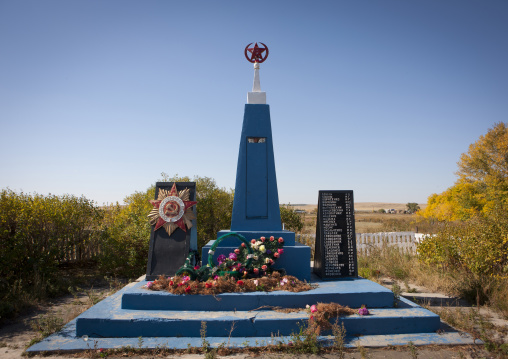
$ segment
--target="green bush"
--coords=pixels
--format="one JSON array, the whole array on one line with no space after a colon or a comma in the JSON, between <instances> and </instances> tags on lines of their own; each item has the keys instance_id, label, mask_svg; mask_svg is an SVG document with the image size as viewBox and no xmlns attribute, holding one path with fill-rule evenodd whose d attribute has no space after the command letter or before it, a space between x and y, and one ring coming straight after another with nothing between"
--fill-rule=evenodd
<instances>
[{"instance_id":1,"label":"green bush","mask_svg":"<svg viewBox=\"0 0 508 359\"><path fill-rule=\"evenodd\" d=\"M17 193L5 188L0 194L0 241L1 245L0 262L0 316L15 312L28 303L56 294L61 290L57 273L58 265L69 260L78 261L86 258L86 254L96 248L100 233L99 228L103 213L93 202L83 197L78 198L70 195L63 196Z\"/></svg>"},{"instance_id":2,"label":"green bush","mask_svg":"<svg viewBox=\"0 0 508 359\"><path fill-rule=\"evenodd\" d=\"M147 216L152 207L149 201L154 199L155 187L152 186L144 192L136 192L128 196L123 201L127 204L121 207L118 203L115 205L111 205L105 209L105 215L103 223L103 235L101 249L101 255L99 259L101 268L106 274L133 277L139 276L146 272L146 267L148 255L150 234L151 227L150 227Z\"/></svg>"},{"instance_id":3,"label":"green bush","mask_svg":"<svg viewBox=\"0 0 508 359\"><path fill-rule=\"evenodd\" d=\"M427 264L440 265L444 267L461 268L475 275L499 276L503 277L508 276L508 217L506 212L500 209L487 216L476 216L464 222L449 223L434 236L426 239L418 246L419 259Z\"/></svg>"}]
</instances>

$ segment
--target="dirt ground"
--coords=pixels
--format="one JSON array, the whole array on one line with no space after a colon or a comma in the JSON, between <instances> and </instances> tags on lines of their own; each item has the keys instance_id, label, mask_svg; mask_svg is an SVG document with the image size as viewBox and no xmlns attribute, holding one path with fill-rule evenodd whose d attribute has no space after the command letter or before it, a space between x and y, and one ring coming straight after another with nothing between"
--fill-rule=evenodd
<instances>
[{"instance_id":1,"label":"dirt ground","mask_svg":"<svg viewBox=\"0 0 508 359\"><path fill-rule=\"evenodd\" d=\"M65 323L88 308L99 299L113 292L112 288L104 287L102 288L93 288L60 298L37 308L13 320L3 323L0 327L0 359L10 359L21 358L25 349L33 339L39 337L38 332L33 329L31 323L42 315L54 314L52 316L62 318ZM348 350L345 354L345 358L449 358L502 358L484 350L482 345L458 346L436 346L419 347L363 348ZM410 284L411 293L401 293L406 297L418 301L425 301L431 308L450 308L457 307L466 310L470 307L464 302L439 293L429 293L425 288L415 286ZM302 354L242 353L228 356L230 358L239 359L255 357L264 358L340 358L339 354L334 353L330 354L314 355ZM480 308L485 318L495 324L504 335L504 340L508 343L508 322L487 308ZM100 353L88 352L86 353L45 356L49 358L100 357ZM168 357L177 357L182 359L201 358L206 356L198 354L173 354ZM395 283L390 278L382 278L379 282L389 288ZM150 354L138 355L129 354L130 358L152 358L156 356ZM128 356L124 353L114 356Z\"/></svg>"}]
</instances>

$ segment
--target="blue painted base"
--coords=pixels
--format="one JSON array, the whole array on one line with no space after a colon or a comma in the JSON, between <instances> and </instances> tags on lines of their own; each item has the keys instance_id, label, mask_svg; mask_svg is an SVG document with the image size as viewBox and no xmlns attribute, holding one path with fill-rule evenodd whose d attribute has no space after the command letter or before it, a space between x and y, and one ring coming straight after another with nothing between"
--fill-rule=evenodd
<instances>
[{"instance_id":1,"label":"blue painted base","mask_svg":"<svg viewBox=\"0 0 508 359\"><path fill-rule=\"evenodd\" d=\"M199 347L203 344L200 335L201 321L207 322L207 339L211 346L246 347L286 344L291 340L290 333L298 331L298 323L305 322L309 315L305 312L289 313L285 314L272 311L189 311L173 310L169 311L151 310L144 311L121 308L122 297L131 293L139 293L144 282L130 284L118 292L99 303L69 323L59 332L48 337L26 350L30 353L72 351L99 348L118 348L125 347L185 349L189 346ZM371 309L371 315L362 317L355 315L341 318L347 330L346 347L354 347L359 344L366 347L380 347L390 345L406 345L410 340L416 345L439 344L474 344L474 340L469 335L457 332L440 324L438 316L403 298L398 303L398 308L380 309ZM355 288L372 285L367 280L339 281L335 285ZM334 337L322 336L317 339L325 346L332 343ZM317 282L322 290L334 282ZM186 304L191 296L179 296L181 302ZM236 329L229 335L234 320ZM371 296L364 291L363 297L367 299ZM360 337L352 336L359 333ZM439 334L434 332L439 329Z\"/></svg>"},{"instance_id":2,"label":"blue painted base","mask_svg":"<svg viewBox=\"0 0 508 359\"><path fill-rule=\"evenodd\" d=\"M294 246L284 246L284 254L274 262L273 268L278 269L285 269L287 274L294 276L301 280L310 281L311 279L311 269L310 265L311 251L310 247L297 242ZM231 246L224 246L222 241L219 246L216 248L214 256L214 263L217 263L217 257L222 254L227 256L237 248L237 245ZM202 249L202 265L208 264L208 252L215 241L210 241Z\"/></svg>"},{"instance_id":3,"label":"blue painted base","mask_svg":"<svg viewBox=\"0 0 508 359\"><path fill-rule=\"evenodd\" d=\"M243 236L248 240L254 239L259 240L259 238L263 236L267 238L273 236L277 239L280 237L284 238L284 246L295 246L295 234L296 233L284 230L280 231L238 231L222 230L217 233L217 238L230 233L237 233ZM241 241L233 236L231 236L226 238L221 242L221 246L228 246L237 248L241 243Z\"/></svg>"},{"instance_id":4,"label":"blue painted base","mask_svg":"<svg viewBox=\"0 0 508 359\"><path fill-rule=\"evenodd\" d=\"M237 337L266 337L274 333L284 336L288 336L299 331L299 327L308 319L309 315L305 310L291 313L285 313L269 310L245 311L143 311L123 310L115 303L99 303L95 311L84 312L77 320L76 329L76 336L106 337L200 337L201 322L207 323L207 335L214 337L228 336ZM347 333L355 336L359 335L400 334L428 332L436 331L440 326L439 316L410 302L401 301L401 308L381 309L370 309L371 315L365 316L353 315L338 318L344 325ZM234 331L230 332L234 322Z\"/></svg>"},{"instance_id":5,"label":"blue painted base","mask_svg":"<svg viewBox=\"0 0 508 359\"><path fill-rule=\"evenodd\" d=\"M354 308L358 308L364 304L369 308L393 308L394 298L393 293L386 288L376 283L362 278L349 280L343 280L332 282L315 281L319 286L313 290L296 293L284 291L266 292L232 293L225 293L214 296L206 295L175 295L168 292L148 290L142 287L146 282L138 283L124 293L121 299L121 309L128 309L158 311L164 310L173 311L247 311L264 306L288 308L304 308L307 304L335 302ZM94 314L99 317L108 313L107 312Z\"/></svg>"},{"instance_id":6,"label":"blue painted base","mask_svg":"<svg viewBox=\"0 0 508 359\"><path fill-rule=\"evenodd\" d=\"M91 350L95 348L112 349L126 348L159 349L168 349L185 350L189 347L202 347L202 341L201 337L143 337L141 343L139 338L89 338L86 342L83 338L75 336L75 319L65 326L63 330L46 338L30 347L26 351L32 354L48 354L54 352L68 352L84 350ZM345 347L353 349L359 346L368 347L407 346L410 341L416 346L431 345L482 345L482 341L473 339L469 334L455 331L432 333L398 334L386 335L367 335L359 337L346 336L344 343ZM213 337L207 336L206 340L210 343L209 346L213 348L224 347L236 348L259 347L270 345L288 344L292 339L288 337L273 336L267 337ZM326 346L333 346L333 337L327 336L318 336L319 345Z\"/></svg>"}]
</instances>

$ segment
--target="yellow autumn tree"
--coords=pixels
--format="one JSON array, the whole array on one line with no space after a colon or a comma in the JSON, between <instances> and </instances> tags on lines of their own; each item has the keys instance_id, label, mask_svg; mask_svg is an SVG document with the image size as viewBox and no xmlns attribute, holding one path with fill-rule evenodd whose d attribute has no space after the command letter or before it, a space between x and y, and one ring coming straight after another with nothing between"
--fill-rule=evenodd
<instances>
[{"instance_id":1,"label":"yellow autumn tree","mask_svg":"<svg viewBox=\"0 0 508 359\"><path fill-rule=\"evenodd\" d=\"M481 136L477 141L469 146L468 152L461 155L457 170L458 179L454 185L440 194L434 194L429 197L427 207L419 213L426 218L432 218L444 221L466 220L477 214L487 216L495 210L508 209L508 128L506 123L496 123L485 136Z\"/></svg>"}]
</instances>

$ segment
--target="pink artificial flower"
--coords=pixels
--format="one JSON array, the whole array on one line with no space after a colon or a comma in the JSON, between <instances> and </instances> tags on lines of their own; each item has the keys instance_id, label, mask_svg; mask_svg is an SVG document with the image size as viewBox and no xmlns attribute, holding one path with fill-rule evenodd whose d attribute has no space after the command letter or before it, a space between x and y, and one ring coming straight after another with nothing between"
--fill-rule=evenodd
<instances>
[{"instance_id":1,"label":"pink artificial flower","mask_svg":"<svg viewBox=\"0 0 508 359\"><path fill-rule=\"evenodd\" d=\"M262 268L264 271L267 270L267 266L265 265L263 265Z\"/></svg>"},{"instance_id":2,"label":"pink artificial flower","mask_svg":"<svg viewBox=\"0 0 508 359\"><path fill-rule=\"evenodd\" d=\"M270 241L274 241L275 237L274 239L274 236L271 236L270 239Z\"/></svg>"},{"instance_id":3,"label":"pink artificial flower","mask_svg":"<svg viewBox=\"0 0 508 359\"><path fill-rule=\"evenodd\" d=\"M212 278L215 280L219 279L219 277L220 276L216 275Z\"/></svg>"},{"instance_id":4,"label":"pink artificial flower","mask_svg":"<svg viewBox=\"0 0 508 359\"><path fill-rule=\"evenodd\" d=\"M252 244L255 244L256 242L255 238L254 240L253 238L251 241Z\"/></svg>"},{"instance_id":5,"label":"pink artificial flower","mask_svg":"<svg viewBox=\"0 0 508 359\"><path fill-rule=\"evenodd\" d=\"M240 254L240 248L239 250L238 248L234 250L235 254L238 254L236 255Z\"/></svg>"},{"instance_id":6,"label":"pink artificial flower","mask_svg":"<svg viewBox=\"0 0 508 359\"><path fill-rule=\"evenodd\" d=\"M365 305L361 305L363 306L359 309L358 314L362 316L363 315L368 315L370 314L368 310Z\"/></svg>"},{"instance_id":7,"label":"pink artificial flower","mask_svg":"<svg viewBox=\"0 0 508 359\"><path fill-rule=\"evenodd\" d=\"M280 254L283 254L284 252L285 251L281 248L279 248L277 252Z\"/></svg>"},{"instance_id":8,"label":"pink artificial flower","mask_svg":"<svg viewBox=\"0 0 508 359\"><path fill-rule=\"evenodd\" d=\"M243 248L246 248L246 244L242 242L241 245Z\"/></svg>"},{"instance_id":9,"label":"pink artificial flower","mask_svg":"<svg viewBox=\"0 0 508 359\"><path fill-rule=\"evenodd\" d=\"M279 237L278 240L279 243L283 243L284 241L285 240L281 237Z\"/></svg>"},{"instance_id":10,"label":"pink artificial flower","mask_svg":"<svg viewBox=\"0 0 508 359\"><path fill-rule=\"evenodd\" d=\"M266 238L263 236L259 238L261 239L260 240L263 242L265 242Z\"/></svg>"},{"instance_id":11,"label":"pink artificial flower","mask_svg":"<svg viewBox=\"0 0 508 359\"><path fill-rule=\"evenodd\" d=\"M183 276L182 280L184 281L182 282L186 282L190 280L190 277L188 276Z\"/></svg>"},{"instance_id":12,"label":"pink artificial flower","mask_svg":"<svg viewBox=\"0 0 508 359\"><path fill-rule=\"evenodd\" d=\"M153 286L153 282L148 282L146 285L147 289L149 289Z\"/></svg>"},{"instance_id":13,"label":"pink artificial flower","mask_svg":"<svg viewBox=\"0 0 508 359\"><path fill-rule=\"evenodd\" d=\"M259 269L258 268L254 268L253 270L254 274L258 274L259 273Z\"/></svg>"},{"instance_id":14,"label":"pink artificial flower","mask_svg":"<svg viewBox=\"0 0 508 359\"><path fill-rule=\"evenodd\" d=\"M316 305L312 305L310 308L311 313L317 312L318 311Z\"/></svg>"},{"instance_id":15,"label":"pink artificial flower","mask_svg":"<svg viewBox=\"0 0 508 359\"><path fill-rule=\"evenodd\" d=\"M275 258L278 258L279 257L279 253L276 252L273 254Z\"/></svg>"}]
</instances>

